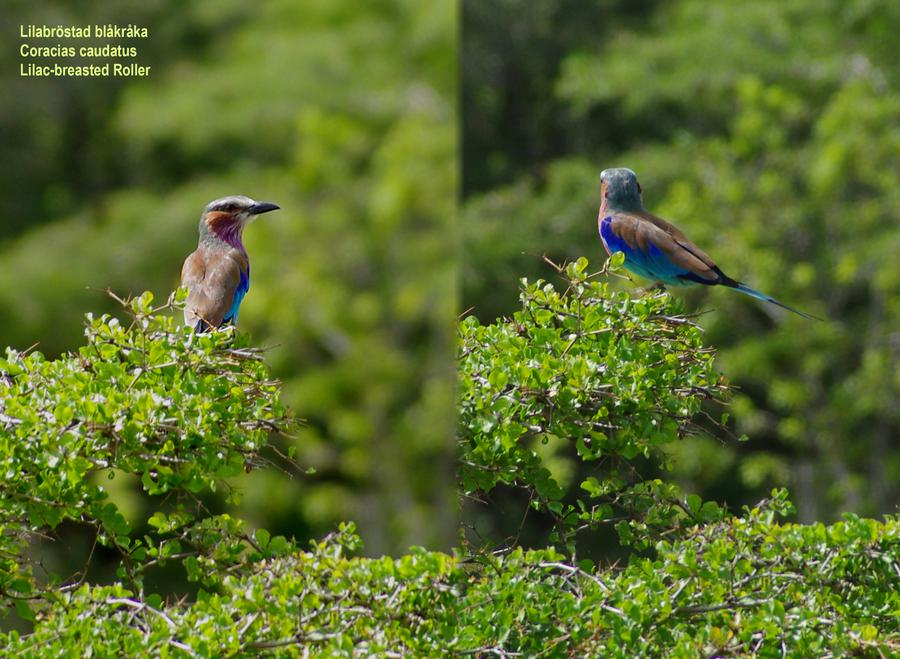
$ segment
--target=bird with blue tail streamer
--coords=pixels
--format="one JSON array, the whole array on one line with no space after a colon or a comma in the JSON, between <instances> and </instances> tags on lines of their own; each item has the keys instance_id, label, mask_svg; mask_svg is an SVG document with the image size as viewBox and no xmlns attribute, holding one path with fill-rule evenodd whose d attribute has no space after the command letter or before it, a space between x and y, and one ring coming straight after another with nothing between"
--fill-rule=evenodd
<instances>
[{"instance_id":1,"label":"bird with blue tail streamer","mask_svg":"<svg viewBox=\"0 0 900 659\"><path fill-rule=\"evenodd\" d=\"M759 300L773 304L808 319L822 320L811 315L793 308L726 275L707 254L694 244L677 228L668 222L646 211L643 206L641 187L634 172L626 168L605 169L601 174L601 190L602 200L598 218L600 236L606 251L611 255L621 251L624 256L624 267L630 272L668 286L704 285L708 286L721 285L734 289Z\"/></svg>"},{"instance_id":2,"label":"bird with blue tail streamer","mask_svg":"<svg viewBox=\"0 0 900 659\"><path fill-rule=\"evenodd\" d=\"M243 230L248 223L260 214L279 209L278 205L268 202L257 202L243 195L235 195L214 200L207 205L200 219L198 248L184 261L181 276L181 285L189 289L184 310L184 323L199 333L228 324L236 325L240 306L249 289L250 281L250 266L249 257L242 241Z\"/></svg>"}]
</instances>

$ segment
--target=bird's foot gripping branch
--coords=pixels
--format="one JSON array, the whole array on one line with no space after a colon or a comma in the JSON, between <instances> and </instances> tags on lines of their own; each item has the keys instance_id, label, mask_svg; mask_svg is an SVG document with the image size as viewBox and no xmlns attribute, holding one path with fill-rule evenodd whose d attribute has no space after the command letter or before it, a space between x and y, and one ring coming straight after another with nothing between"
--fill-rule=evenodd
<instances>
[{"instance_id":1,"label":"bird's foot gripping branch","mask_svg":"<svg viewBox=\"0 0 900 659\"><path fill-rule=\"evenodd\" d=\"M588 261L584 257L560 270L568 280L564 292L545 282L522 282L521 309L511 318L484 326L471 316L460 325L460 426L461 480L464 493L480 499L499 486L524 490L528 506L552 519L551 541L574 552L576 533L614 525L622 542L650 547L655 536L697 523L720 519L724 511L714 502L703 503L695 494L686 498L677 486L657 478L667 459L663 446L697 430L703 401L724 401L728 389L713 367L714 352L702 345L700 328L681 313L681 304L664 293L638 297L610 291L605 283L588 274ZM622 265L619 257L607 265L613 270Z\"/></svg>"},{"instance_id":2,"label":"bird's foot gripping branch","mask_svg":"<svg viewBox=\"0 0 900 659\"><path fill-rule=\"evenodd\" d=\"M41 594L25 549L38 538L51 534L65 521L94 527L98 543L122 552L122 575L139 585L141 567L189 549L178 542L133 534L133 528L153 527L171 535L177 531L187 544L203 545L202 528L189 531L200 505L197 495L216 490L225 479L251 468L273 433L285 431L292 423L279 402L279 385L271 378L258 350L249 347L245 338L230 330L199 335L175 322L171 314L152 308L152 296L147 293L124 304L130 320L88 315L85 330L86 344L77 351L49 361L40 352L8 350L0 362L0 462L4 476L0 486L0 510L4 516L0 540L0 600L19 602L20 613L28 615L23 603ZM138 477L147 495L166 495L163 508L147 520L129 524L103 487L108 480L128 474ZM233 525L224 517L203 522L221 527L210 531L219 541Z\"/></svg>"}]
</instances>

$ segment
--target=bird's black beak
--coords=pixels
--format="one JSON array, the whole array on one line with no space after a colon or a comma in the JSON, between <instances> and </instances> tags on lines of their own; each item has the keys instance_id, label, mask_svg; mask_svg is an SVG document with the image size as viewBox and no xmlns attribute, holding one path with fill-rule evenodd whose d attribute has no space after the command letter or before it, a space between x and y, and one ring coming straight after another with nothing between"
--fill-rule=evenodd
<instances>
[{"instance_id":1,"label":"bird's black beak","mask_svg":"<svg viewBox=\"0 0 900 659\"><path fill-rule=\"evenodd\" d=\"M276 204L269 202L257 202L249 208L247 212L252 215L256 215L268 212L281 208Z\"/></svg>"}]
</instances>

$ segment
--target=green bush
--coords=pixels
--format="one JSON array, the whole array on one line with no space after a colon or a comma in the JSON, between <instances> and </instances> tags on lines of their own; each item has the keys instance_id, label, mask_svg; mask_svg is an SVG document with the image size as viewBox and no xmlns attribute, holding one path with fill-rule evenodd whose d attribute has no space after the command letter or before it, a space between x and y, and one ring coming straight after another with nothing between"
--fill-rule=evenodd
<instances>
[{"instance_id":1,"label":"green bush","mask_svg":"<svg viewBox=\"0 0 900 659\"><path fill-rule=\"evenodd\" d=\"M773 517L789 508L781 491L770 502L740 517L693 528L683 540L657 543L655 558L635 558L626 566L584 571L551 549L468 558L418 550L400 558L363 559L345 555L358 544L350 526L308 550L252 561L224 576L214 590L202 591L195 602L162 603L158 597L142 597L121 585L82 587L63 594L44 612L33 635L7 634L3 639L8 651L30 656L69 656L75 652L91 652L96 656L296 656L305 652L317 656L445 656L449 653L480 656L671 656L894 656L900 649L900 596L895 587L900 549L900 524L894 517L883 523L852 517L830 526L779 525Z\"/></svg>"},{"instance_id":2,"label":"green bush","mask_svg":"<svg viewBox=\"0 0 900 659\"><path fill-rule=\"evenodd\" d=\"M563 293L545 281L524 282L521 298L522 308L509 319L483 326L472 316L461 322L460 393L461 484L465 493L480 499L501 483L524 490L530 506L555 520L551 539L574 553L576 532L588 532L612 521L625 543L648 547L655 534L685 523L720 519L720 507L695 495L685 498L676 486L645 474L640 462L665 463L662 447L697 429L695 420L705 399L722 401L728 390L713 369L714 352L702 346L700 328L678 313L681 307L664 293L633 298L623 292L611 294L605 282L593 281L584 257L566 267L567 287Z\"/></svg>"},{"instance_id":3,"label":"green bush","mask_svg":"<svg viewBox=\"0 0 900 659\"><path fill-rule=\"evenodd\" d=\"M151 308L152 296L148 293L126 304L133 317L127 326L114 317L87 318L86 345L77 352L49 361L41 353L7 350L5 359L0 359L0 461L4 474L0 495L3 524L0 530L0 600L15 602L26 617L29 598L43 594L28 558L28 545L67 521L93 528L98 543L122 553L120 574L139 585L141 567L180 550L171 541L159 545L153 537L133 534L134 529L149 526L168 531L191 524L203 507L199 495L220 488L225 480L255 466L272 432L287 430L292 423L278 402L279 386L269 376L258 349L248 347L246 338L231 331L195 335L172 317ZM101 483L128 474L137 476L145 493L166 499L166 510L130 524Z\"/></svg>"},{"instance_id":4,"label":"green bush","mask_svg":"<svg viewBox=\"0 0 900 659\"><path fill-rule=\"evenodd\" d=\"M637 458L662 467L660 448L690 428L704 398L722 399L726 392L696 329L665 293L631 298L592 280L583 259L567 268L568 287L563 293L542 282L524 286L521 313L491 325L462 321L460 408L461 480L469 493L484 494L503 483L527 489L535 506L555 515L557 549L479 548L448 554L415 549L397 558L355 558L361 543L351 523L305 550L288 539L203 507L202 494L227 486L230 475L261 465L269 434L292 426L259 354L231 329L197 337L151 307L149 295L129 303L132 320L127 326L113 318L88 319L85 348L54 361L10 351L0 366L0 429L6 478L0 492L3 527L1 601L32 622L33 630L0 634L7 654L19 656L448 656L753 656L896 655L900 650L900 522L892 517L880 522L849 515L833 526L785 524L777 520L795 512L783 489L737 518L657 478L638 477ZM98 542L119 551L121 570L112 584L77 576L38 583L29 561L28 544L58 527L65 519L93 527ZM574 560L575 530L594 535L611 519L606 505L622 517L619 534L635 545L628 560L613 565ZM134 474L159 508L130 524L96 476ZM540 434L554 434L568 459L589 464L594 480L566 486L542 447ZM196 597L153 592L146 576L164 564L180 566Z\"/></svg>"}]
</instances>

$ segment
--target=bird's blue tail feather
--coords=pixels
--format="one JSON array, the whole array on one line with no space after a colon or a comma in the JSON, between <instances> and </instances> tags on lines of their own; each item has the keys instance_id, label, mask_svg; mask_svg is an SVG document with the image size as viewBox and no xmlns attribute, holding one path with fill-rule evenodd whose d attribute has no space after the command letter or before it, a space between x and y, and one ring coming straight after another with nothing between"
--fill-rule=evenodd
<instances>
[{"instance_id":1,"label":"bird's blue tail feather","mask_svg":"<svg viewBox=\"0 0 900 659\"><path fill-rule=\"evenodd\" d=\"M780 302L774 298L752 288L740 283L736 283L733 288L747 295L763 301L771 303L794 313L809 320L822 320L822 319L798 310Z\"/></svg>"}]
</instances>

